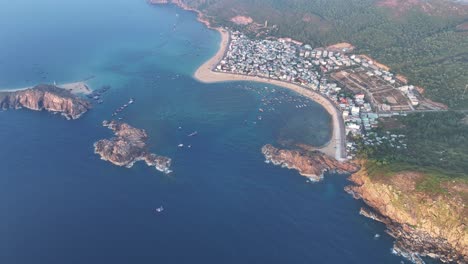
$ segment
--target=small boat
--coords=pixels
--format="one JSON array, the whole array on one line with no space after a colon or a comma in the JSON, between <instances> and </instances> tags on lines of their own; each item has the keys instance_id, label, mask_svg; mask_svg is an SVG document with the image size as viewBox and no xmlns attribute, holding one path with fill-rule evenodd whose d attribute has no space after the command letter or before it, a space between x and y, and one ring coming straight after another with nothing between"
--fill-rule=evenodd
<instances>
[{"instance_id":1,"label":"small boat","mask_svg":"<svg viewBox=\"0 0 468 264\"><path fill-rule=\"evenodd\" d=\"M198 133L199 132L195 131L187 136L191 137L196 136Z\"/></svg>"},{"instance_id":2,"label":"small boat","mask_svg":"<svg viewBox=\"0 0 468 264\"><path fill-rule=\"evenodd\" d=\"M184 144L179 144L178 146L179 148L183 148L184 146Z\"/></svg>"},{"instance_id":3,"label":"small boat","mask_svg":"<svg viewBox=\"0 0 468 264\"><path fill-rule=\"evenodd\" d=\"M153 210L157 213L160 213L164 211L164 210L163 206L161 206Z\"/></svg>"}]
</instances>

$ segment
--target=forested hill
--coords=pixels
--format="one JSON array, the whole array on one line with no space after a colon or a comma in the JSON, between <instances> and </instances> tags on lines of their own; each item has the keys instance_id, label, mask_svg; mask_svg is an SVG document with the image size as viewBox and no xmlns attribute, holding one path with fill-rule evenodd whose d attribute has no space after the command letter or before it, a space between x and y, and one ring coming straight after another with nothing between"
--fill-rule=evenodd
<instances>
[{"instance_id":1,"label":"forested hill","mask_svg":"<svg viewBox=\"0 0 468 264\"><path fill-rule=\"evenodd\" d=\"M394 71L409 77L410 81L426 89L426 95L435 100L446 104L453 108L468 108L468 96L462 96L468 81L468 6L457 1L443 0L181 0L188 5L200 10L218 24L232 26L231 18L240 15L250 17L257 23L262 24L267 20L270 34L278 36L291 37L318 46L324 46L339 42L349 42L358 47L358 52L368 54L381 62L389 65Z\"/></svg>"}]
</instances>

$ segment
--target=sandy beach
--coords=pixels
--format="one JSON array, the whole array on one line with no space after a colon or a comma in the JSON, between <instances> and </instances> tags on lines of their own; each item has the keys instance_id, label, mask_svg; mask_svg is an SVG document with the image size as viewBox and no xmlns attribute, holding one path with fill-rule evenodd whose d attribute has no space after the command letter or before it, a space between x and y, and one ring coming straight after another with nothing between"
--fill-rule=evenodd
<instances>
[{"instance_id":1,"label":"sandy beach","mask_svg":"<svg viewBox=\"0 0 468 264\"><path fill-rule=\"evenodd\" d=\"M57 84L56 86L60 88L68 90L74 94L88 94L92 93L92 91L85 81L78 81L80 82L76 82L61 84ZM27 87L12 89L0 89L0 92L12 92L24 90L33 88L33 86L29 86L31 87Z\"/></svg>"},{"instance_id":2,"label":"sandy beach","mask_svg":"<svg viewBox=\"0 0 468 264\"><path fill-rule=\"evenodd\" d=\"M338 160L342 161L346 159L345 148L345 132L344 123L341 113L329 99L320 94L302 86L287 82L253 76L240 75L236 74L215 72L213 70L219 62L224 56L229 44L230 39L229 32L221 28L215 28L221 35L221 40L219 48L216 54L198 68L194 75L194 76L198 81L206 83L211 83L233 81L248 81L265 83L280 86L293 91L314 101L323 106L332 117L332 138L326 145L317 149Z\"/></svg>"}]
</instances>

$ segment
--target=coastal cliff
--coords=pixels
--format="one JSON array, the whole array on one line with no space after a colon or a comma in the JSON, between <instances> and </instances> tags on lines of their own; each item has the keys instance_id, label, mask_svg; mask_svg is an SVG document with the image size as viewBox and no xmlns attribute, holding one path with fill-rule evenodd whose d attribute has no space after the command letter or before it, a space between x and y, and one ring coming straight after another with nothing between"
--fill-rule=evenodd
<instances>
[{"instance_id":1,"label":"coastal cliff","mask_svg":"<svg viewBox=\"0 0 468 264\"><path fill-rule=\"evenodd\" d=\"M333 171L340 173L352 173L357 171L359 167L354 164L346 162L340 162L318 151L289 150L276 148L269 144L262 147L262 152L266 158L266 162L270 162L276 165L299 171L300 174L309 178L315 181L319 181L323 179L324 172Z\"/></svg>"},{"instance_id":2,"label":"coastal cliff","mask_svg":"<svg viewBox=\"0 0 468 264\"><path fill-rule=\"evenodd\" d=\"M125 123L114 121L109 122L104 120L103 126L107 127L114 132L115 137L108 139L104 139L97 141L94 145L95 153L100 155L102 159L110 162L118 166L124 166L130 169L136 161L144 161L149 166L154 167L158 170L167 174L171 172L170 167L171 163L171 159L166 157L156 155L147 151L146 141L148 137L145 131L146 130L135 128Z\"/></svg>"},{"instance_id":3,"label":"coastal cliff","mask_svg":"<svg viewBox=\"0 0 468 264\"><path fill-rule=\"evenodd\" d=\"M468 216L466 205L468 197L468 185L465 181L451 180L436 182L442 188L431 192L426 189L429 184L434 189L431 176L415 172L403 172L392 175L376 176L370 177L367 171L366 162L340 162L318 151L290 150L276 148L271 145L265 145L262 150L267 162L284 167L297 170L300 174L316 181L322 180L324 171L335 171L341 173L353 173L350 178L354 185L347 186L345 190L357 199L362 199L367 206L361 209L360 214L386 224L387 228L387 233L396 239L394 246L395 253L405 257L415 263L424 263L419 256L425 256L437 259L449 263L468 263L468 228L465 223Z\"/></svg>"},{"instance_id":4,"label":"coastal cliff","mask_svg":"<svg viewBox=\"0 0 468 264\"><path fill-rule=\"evenodd\" d=\"M403 172L383 177L369 176L366 166L362 166L361 170L350 177L354 185L346 187L346 191L350 193L357 199L361 199L371 208L362 208L361 214L386 224L388 233L397 240L394 245L395 252L406 257L416 263L423 263L419 256L427 256L451 263L468 263L468 228L466 224L468 213L466 206L466 201L468 194L468 183L451 180L439 184L445 188L443 192L432 193L419 187L427 181L430 176L414 172Z\"/></svg>"},{"instance_id":5,"label":"coastal cliff","mask_svg":"<svg viewBox=\"0 0 468 264\"><path fill-rule=\"evenodd\" d=\"M40 111L45 110L50 112L59 113L68 119L77 119L80 117L91 108L91 104L84 99L71 93L70 91L51 85L39 85L32 88L24 90L9 92L0 92L0 108L5 110L8 109L15 109L26 108L31 110Z\"/></svg>"}]
</instances>

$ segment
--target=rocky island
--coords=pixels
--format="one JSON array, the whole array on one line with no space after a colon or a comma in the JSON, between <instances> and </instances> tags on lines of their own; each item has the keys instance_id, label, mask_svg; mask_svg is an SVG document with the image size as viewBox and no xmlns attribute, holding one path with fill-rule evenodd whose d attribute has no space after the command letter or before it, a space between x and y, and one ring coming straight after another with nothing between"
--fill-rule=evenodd
<instances>
[{"instance_id":1,"label":"rocky island","mask_svg":"<svg viewBox=\"0 0 468 264\"><path fill-rule=\"evenodd\" d=\"M170 167L171 163L171 159L148 152L146 142L148 137L145 130L132 127L128 124L115 121L104 121L103 126L107 127L114 132L115 137L108 139L104 139L97 141L94 145L95 153L100 155L102 159L110 162L118 166L124 166L130 169L136 161L145 161L148 166L153 166L158 170L167 174L171 172Z\"/></svg>"},{"instance_id":2,"label":"rocky island","mask_svg":"<svg viewBox=\"0 0 468 264\"><path fill-rule=\"evenodd\" d=\"M444 184L443 191L429 193L421 188L429 176L415 172L402 172L391 176L371 175L364 165L360 171L349 178L355 184L347 187L346 191L352 194L355 198L363 200L370 208L361 208L361 214L386 224L388 233L397 240L394 245L395 252L411 260L415 263L424 263L419 256L426 256L439 259L448 263L468 263L468 230L466 224L468 213L465 203L468 192L468 185L464 182L451 181Z\"/></svg>"},{"instance_id":3,"label":"rocky island","mask_svg":"<svg viewBox=\"0 0 468 264\"><path fill-rule=\"evenodd\" d=\"M34 87L24 90L5 92L0 92L0 108L5 110L8 109L19 109L24 108L37 111L45 110L50 112L59 113L68 119L77 119L80 117L91 108L91 104L86 100L76 95L65 89L59 88L53 85L38 85Z\"/></svg>"},{"instance_id":4,"label":"rocky island","mask_svg":"<svg viewBox=\"0 0 468 264\"><path fill-rule=\"evenodd\" d=\"M276 165L280 165L287 168L297 170L300 174L309 178L315 181L319 181L323 179L324 172L331 171L342 173L351 173L356 172L359 168L354 164L346 162L340 162L335 159L328 156L319 151L288 150L276 148L269 144L262 147L262 152L266 158L266 162L270 162Z\"/></svg>"}]
</instances>

